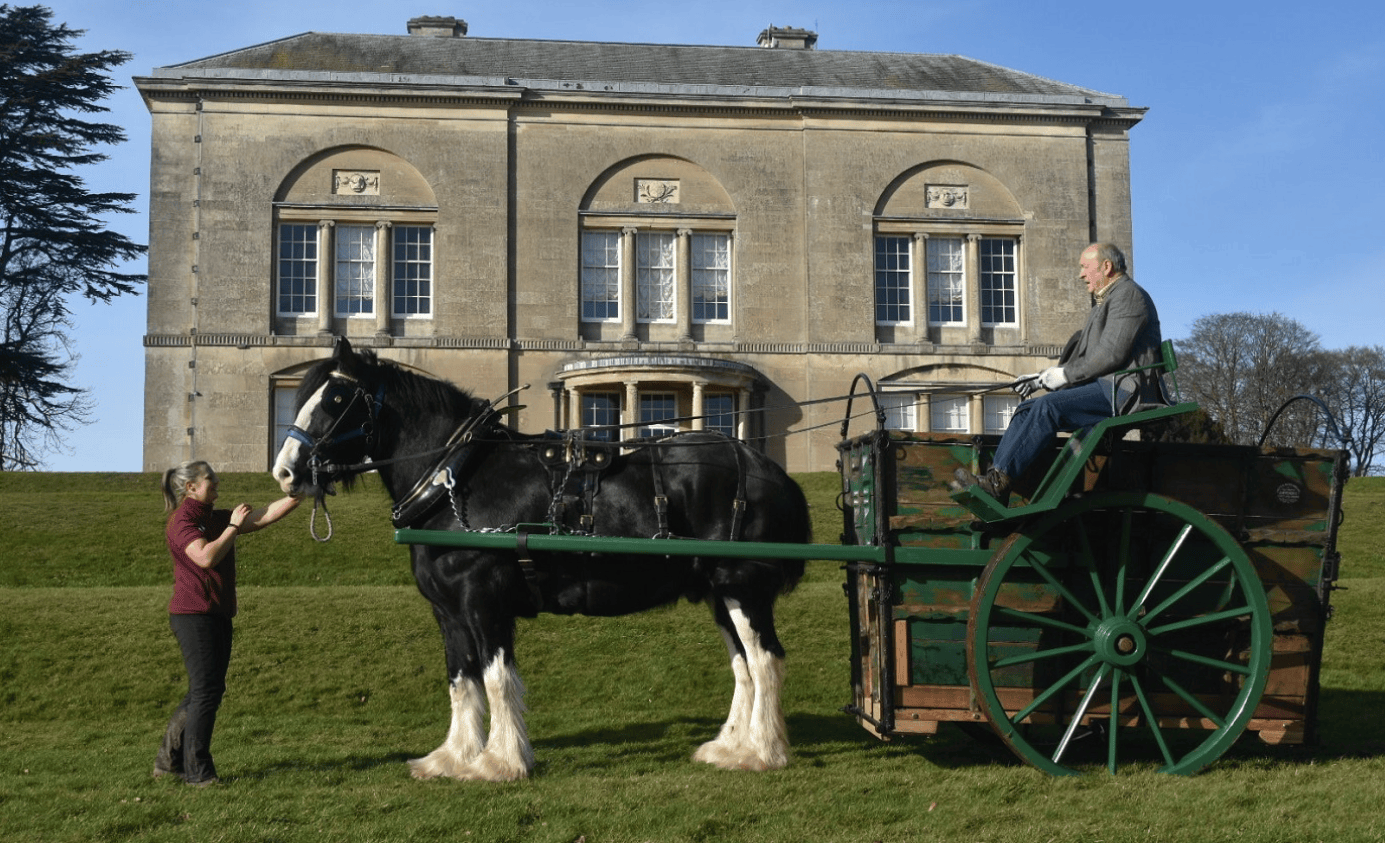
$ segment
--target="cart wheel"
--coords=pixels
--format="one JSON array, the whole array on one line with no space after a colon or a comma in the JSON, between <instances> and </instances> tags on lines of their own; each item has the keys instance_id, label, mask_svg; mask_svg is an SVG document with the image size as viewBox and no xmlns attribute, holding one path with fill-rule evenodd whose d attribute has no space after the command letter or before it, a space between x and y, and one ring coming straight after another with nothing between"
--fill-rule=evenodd
<instances>
[{"instance_id":1,"label":"cart wheel","mask_svg":"<svg viewBox=\"0 0 1385 843\"><path fill-rule=\"evenodd\" d=\"M1263 585L1246 553L1225 529L1195 509L1157 494L1137 493L1098 494L1071 501L1029 523L1000 546L982 575L969 610L967 653L970 685L994 729L1019 757L1052 774L1076 774L1104 763L1113 774L1120 765L1162 759L1161 772L1190 774L1217 759L1243 732L1265 688L1272 648L1272 627Z\"/></svg>"}]
</instances>

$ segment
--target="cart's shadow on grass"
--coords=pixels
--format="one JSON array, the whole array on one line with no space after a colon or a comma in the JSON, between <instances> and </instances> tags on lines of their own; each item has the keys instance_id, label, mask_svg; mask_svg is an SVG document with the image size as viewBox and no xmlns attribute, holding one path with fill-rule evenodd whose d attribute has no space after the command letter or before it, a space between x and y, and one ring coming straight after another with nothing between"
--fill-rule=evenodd
<instances>
[{"instance_id":1,"label":"cart's shadow on grass","mask_svg":"<svg viewBox=\"0 0 1385 843\"><path fill-rule=\"evenodd\" d=\"M942 724L937 734L882 741L867 732L847 713L795 713L787 717L795 766L824 767L861 758L887 762L915 760L943 769L963 769L991 765L1024 766L987 724ZM697 746L715 736L722 723L713 718L679 718L656 721L630 722L555 734L532 735L537 759L535 775L552 775L561 771L594 772L617 769L648 769L688 763ZM1261 767L1385 756L1385 723L1376 713L1385 708L1385 693L1323 688L1320 699L1318 741L1310 745L1265 745L1252 733L1245 734L1213 764L1243 767ZM291 772L355 773L398 764L426 754L432 749L421 747L411 751L352 754L330 759L275 763L233 777L242 779L264 779ZM1146 752L1152 765L1158 766L1158 754ZM1149 748L1129 745L1137 753ZM1089 762L1098 767L1103 763L1094 758Z\"/></svg>"}]
</instances>

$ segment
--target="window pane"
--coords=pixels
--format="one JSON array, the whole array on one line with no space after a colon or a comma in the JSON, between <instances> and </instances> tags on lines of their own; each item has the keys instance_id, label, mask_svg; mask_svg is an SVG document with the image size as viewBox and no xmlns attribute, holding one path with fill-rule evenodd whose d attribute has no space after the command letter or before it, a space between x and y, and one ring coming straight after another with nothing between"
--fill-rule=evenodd
<instances>
[{"instance_id":1,"label":"window pane","mask_svg":"<svg viewBox=\"0 0 1385 843\"><path fill-rule=\"evenodd\" d=\"M704 394L703 421L703 426L705 430L718 432L730 437L736 437L736 396L732 394L720 393Z\"/></svg>"},{"instance_id":2,"label":"window pane","mask_svg":"<svg viewBox=\"0 0 1385 843\"><path fill-rule=\"evenodd\" d=\"M620 317L619 301L620 295L620 238L617 232L584 232L582 236L581 295L581 321L618 321Z\"/></svg>"},{"instance_id":3,"label":"window pane","mask_svg":"<svg viewBox=\"0 0 1385 843\"><path fill-rule=\"evenodd\" d=\"M591 438L603 441L615 441L620 421L620 412L619 395L615 393L582 393L581 398L581 424L584 429L591 429L588 434Z\"/></svg>"},{"instance_id":4,"label":"window pane","mask_svg":"<svg viewBox=\"0 0 1385 843\"><path fill-rule=\"evenodd\" d=\"M876 237L875 246L875 277L876 321L880 324L902 324L911 322L911 237L885 237Z\"/></svg>"},{"instance_id":5,"label":"window pane","mask_svg":"<svg viewBox=\"0 0 1385 843\"><path fill-rule=\"evenodd\" d=\"M375 226L339 225L336 230L335 313L339 316L370 314L374 312L375 244Z\"/></svg>"},{"instance_id":6,"label":"window pane","mask_svg":"<svg viewBox=\"0 0 1385 843\"><path fill-rule=\"evenodd\" d=\"M667 436L677 431L677 423L670 421L678 417L676 395L670 394L652 393L639 395L639 415L638 420L641 425L638 429L638 436Z\"/></svg>"},{"instance_id":7,"label":"window pane","mask_svg":"<svg viewBox=\"0 0 1385 843\"><path fill-rule=\"evenodd\" d=\"M273 391L274 407L274 440L272 454L277 454L287 437L289 428L293 425L296 419L296 386L276 386Z\"/></svg>"},{"instance_id":8,"label":"window pane","mask_svg":"<svg viewBox=\"0 0 1385 843\"><path fill-rule=\"evenodd\" d=\"M432 245L432 228L425 226L395 226L393 232L393 314L398 315L418 315L431 314Z\"/></svg>"},{"instance_id":9,"label":"window pane","mask_svg":"<svg viewBox=\"0 0 1385 843\"><path fill-rule=\"evenodd\" d=\"M692 321L697 322L729 322L729 306L730 236L726 234L695 234L691 236L692 308Z\"/></svg>"},{"instance_id":10,"label":"window pane","mask_svg":"<svg viewBox=\"0 0 1385 843\"><path fill-rule=\"evenodd\" d=\"M1018 396L993 395L984 397L983 401L984 423L984 433L991 434L1000 434L1006 430L1018 405Z\"/></svg>"},{"instance_id":11,"label":"window pane","mask_svg":"<svg viewBox=\"0 0 1385 843\"><path fill-rule=\"evenodd\" d=\"M964 325L965 285L965 247L962 238L930 238L927 242L927 265L929 308L929 323L935 325Z\"/></svg>"},{"instance_id":12,"label":"window pane","mask_svg":"<svg viewBox=\"0 0 1385 843\"><path fill-rule=\"evenodd\" d=\"M662 322L675 320L676 236L672 233L647 232L636 234L636 269L637 319L642 322Z\"/></svg>"},{"instance_id":13,"label":"window pane","mask_svg":"<svg viewBox=\"0 0 1385 843\"><path fill-rule=\"evenodd\" d=\"M930 402L930 430L937 432L952 432L965 433L969 431L968 396L934 395Z\"/></svg>"},{"instance_id":14,"label":"window pane","mask_svg":"<svg viewBox=\"0 0 1385 843\"><path fill-rule=\"evenodd\" d=\"M917 417L916 412L917 396L912 393L883 393L878 396L882 409L885 414L885 425L887 429L906 431L913 431L917 429Z\"/></svg>"},{"instance_id":15,"label":"window pane","mask_svg":"<svg viewBox=\"0 0 1385 843\"><path fill-rule=\"evenodd\" d=\"M318 247L317 237L318 229L316 225L284 224L279 227L278 281L277 312L282 315L313 314L318 309L316 296Z\"/></svg>"},{"instance_id":16,"label":"window pane","mask_svg":"<svg viewBox=\"0 0 1385 843\"><path fill-rule=\"evenodd\" d=\"M979 242L981 313L983 325L1012 325L1017 323L1016 308L1016 243L1015 239L983 238Z\"/></svg>"}]
</instances>

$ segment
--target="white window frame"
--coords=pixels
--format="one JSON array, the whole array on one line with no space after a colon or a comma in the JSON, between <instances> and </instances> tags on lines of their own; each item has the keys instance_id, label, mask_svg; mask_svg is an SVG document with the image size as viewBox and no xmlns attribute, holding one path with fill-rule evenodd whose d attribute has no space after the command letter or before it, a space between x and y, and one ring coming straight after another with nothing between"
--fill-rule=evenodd
<instances>
[{"instance_id":1,"label":"white window frame","mask_svg":"<svg viewBox=\"0 0 1385 843\"><path fill-rule=\"evenodd\" d=\"M392 317L404 319L432 319L433 283L435 271L434 253L435 227L431 225L396 224L392 226L390 232L390 304ZM400 309L400 303L415 303L415 309ZM427 236L412 240L414 234L424 232ZM410 285L416 285L412 291L406 289Z\"/></svg>"},{"instance_id":2,"label":"white window frame","mask_svg":"<svg viewBox=\"0 0 1385 843\"><path fill-rule=\"evenodd\" d=\"M968 395L945 394L931 394L929 402L930 431L963 434L970 432L970 399Z\"/></svg>"},{"instance_id":3,"label":"white window frame","mask_svg":"<svg viewBox=\"0 0 1385 843\"><path fill-rule=\"evenodd\" d=\"M637 306L636 317L639 323L672 323L677 320L679 279L678 236L674 231L640 231L635 233L635 261Z\"/></svg>"},{"instance_id":4,"label":"white window frame","mask_svg":"<svg viewBox=\"0 0 1385 843\"><path fill-rule=\"evenodd\" d=\"M374 318L377 305L375 283L378 254L377 226L370 224L344 223L335 226L333 257L333 278L332 299L333 315L337 318ZM359 303L360 310L350 309L351 303Z\"/></svg>"},{"instance_id":5,"label":"white window frame","mask_svg":"<svg viewBox=\"0 0 1385 843\"><path fill-rule=\"evenodd\" d=\"M1004 434L1019 404L1018 396L1012 395L988 395L983 397L983 434Z\"/></svg>"},{"instance_id":6,"label":"white window frame","mask_svg":"<svg viewBox=\"0 0 1385 843\"><path fill-rule=\"evenodd\" d=\"M582 429L595 429L594 438L606 441L611 441L619 438L616 432L620 426L621 398L619 392L595 391L580 392L579 399L579 409ZM597 419L597 413L604 414L604 419ZM598 399L602 402L602 406L597 406Z\"/></svg>"},{"instance_id":7,"label":"white window frame","mask_svg":"<svg viewBox=\"0 0 1385 843\"><path fill-rule=\"evenodd\" d=\"M967 322L967 245L965 237L944 236L932 236L925 240L926 266L926 298L928 309L928 325L933 326L965 326ZM946 318L935 318L935 308L946 308ZM949 247L955 245L956 249L945 254L941 251L945 243ZM945 257L949 265L942 265Z\"/></svg>"},{"instance_id":8,"label":"white window frame","mask_svg":"<svg viewBox=\"0 0 1385 843\"><path fill-rule=\"evenodd\" d=\"M885 392L878 395L878 399L885 416L885 429L912 432L918 430L918 394L910 392Z\"/></svg>"},{"instance_id":9,"label":"white window frame","mask_svg":"<svg viewBox=\"0 0 1385 843\"><path fill-rule=\"evenodd\" d=\"M912 291L914 284L913 261L913 240L909 235L887 234L877 234L875 242L874 265L875 320L877 325L913 325L913 298ZM888 265L890 260L896 261L896 265ZM882 259L887 265L882 266Z\"/></svg>"},{"instance_id":10,"label":"white window frame","mask_svg":"<svg viewBox=\"0 0 1385 843\"><path fill-rule=\"evenodd\" d=\"M978 288L980 295L980 316L982 327L1016 327L1018 323L1018 305L1019 241L1017 237L983 236L978 240ZM1008 255L986 254L986 243L1006 243L1010 246ZM997 308L1007 312L1008 319L987 319L988 311L993 315ZM996 303L987 299L997 295L1008 297L1008 302ZM1008 261L1008 267L999 269L992 264L997 259Z\"/></svg>"},{"instance_id":11,"label":"white window frame","mask_svg":"<svg viewBox=\"0 0 1385 843\"><path fill-rule=\"evenodd\" d=\"M734 228L719 219L675 219L652 221L646 218L616 217L595 217L584 220L580 233L579 318L582 323L624 323L628 317L636 324L673 325L685 320L690 324L729 325L734 321L735 273ZM626 307L634 307L633 317L626 316Z\"/></svg>"},{"instance_id":12,"label":"white window frame","mask_svg":"<svg viewBox=\"0 0 1385 843\"><path fill-rule=\"evenodd\" d=\"M731 238L728 232L693 232L690 237L690 279L692 310L691 321L696 324L729 324L731 311Z\"/></svg>"},{"instance_id":13,"label":"white window frame","mask_svg":"<svg viewBox=\"0 0 1385 843\"><path fill-rule=\"evenodd\" d=\"M669 423L678 417L678 395L672 392L642 392L638 395L637 421L637 435L642 437L653 436L665 436L677 431L677 422Z\"/></svg>"},{"instance_id":14,"label":"white window frame","mask_svg":"<svg viewBox=\"0 0 1385 843\"><path fill-rule=\"evenodd\" d=\"M622 317L621 306L621 236L618 231L602 230L589 230L581 233L580 304L580 317L582 322L620 322Z\"/></svg>"},{"instance_id":15,"label":"white window frame","mask_svg":"<svg viewBox=\"0 0 1385 843\"><path fill-rule=\"evenodd\" d=\"M323 208L315 213L298 209L279 212L275 222L274 309L275 318L379 319L378 308L388 307L388 319L434 319L437 259L435 223L415 217L382 220ZM401 296L401 286L416 285L403 297L415 303L413 310L402 312L395 306ZM306 309L286 311L280 307L286 296L298 296ZM300 284L305 290L311 280L312 309L307 309L308 292L285 292L285 284ZM342 292L363 304L359 311L344 310ZM353 241L343 231L360 235L355 245L368 244L367 248L344 254ZM302 234L312 229L310 236L288 241L285 236L291 229ZM301 245L303 255L285 254L296 244ZM346 264L358 268L344 277L340 268ZM380 301L381 288L390 292L386 303ZM404 236L420 235L415 242L403 242ZM284 273L286 268L300 268L297 274Z\"/></svg>"},{"instance_id":16,"label":"white window frame","mask_svg":"<svg viewBox=\"0 0 1385 843\"><path fill-rule=\"evenodd\" d=\"M872 281L875 300L874 318L876 326L956 329L971 328L973 332L985 328L1018 329L1022 320L1024 289L1024 225L1018 222L992 221L877 219L872 247ZM903 315L883 313L885 306L899 306L883 299L881 271L902 271L891 267L882 270L879 257L883 242L913 238L908 288L898 285L897 302L908 301L910 321L887 318ZM1006 243L997 250L995 242Z\"/></svg>"},{"instance_id":17,"label":"white window frame","mask_svg":"<svg viewBox=\"0 0 1385 843\"><path fill-rule=\"evenodd\" d=\"M733 438L737 436L737 395L733 393L713 392L704 395L703 416L703 429L720 433ZM712 408L712 402L726 402L726 408Z\"/></svg>"},{"instance_id":18,"label":"white window frame","mask_svg":"<svg viewBox=\"0 0 1385 843\"><path fill-rule=\"evenodd\" d=\"M275 231L276 247L275 314L280 317L294 317L315 315L319 306L318 299L321 292L321 247L317 222L280 222ZM282 306L286 299L303 303L303 308L285 310ZM308 236L285 238L286 230L291 228L299 231L294 232ZM285 287L288 283L302 286L299 290L286 292ZM302 250L303 254L285 254L285 250L291 250L296 247ZM289 267L301 268L300 272L284 272Z\"/></svg>"}]
</instances>

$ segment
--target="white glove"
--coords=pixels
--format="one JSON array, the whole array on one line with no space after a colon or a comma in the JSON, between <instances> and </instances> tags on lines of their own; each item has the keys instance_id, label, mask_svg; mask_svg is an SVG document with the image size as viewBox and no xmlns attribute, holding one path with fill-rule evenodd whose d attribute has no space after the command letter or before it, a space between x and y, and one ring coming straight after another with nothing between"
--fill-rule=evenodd
<instances>
[{"instance_id":1,"label":"white glove","mask_svg":"<svg viewBox=\"0 0 1385 843\"><path fill-rule=\"evenodd\" d=\"M1039 387L1039 380L1041 373L1037 373L1026 376L1015 382L1012 388L1015 392L1019 394L1022 400L1026 399L1032 395Z\"/></svg>"},{"instance_id":2,"label":"white glove","mask_svg":"<svg viewBox=\"0 0 1385 843\"><path fill-rule=\"evenodd\" d=\"M1067 377L1062 367L1055 366L1047 369L1040 373L1038 377L1038 383L1045 389L1051 391L1056 391L1068 383Z\"/></svg>"}]
</instances>

